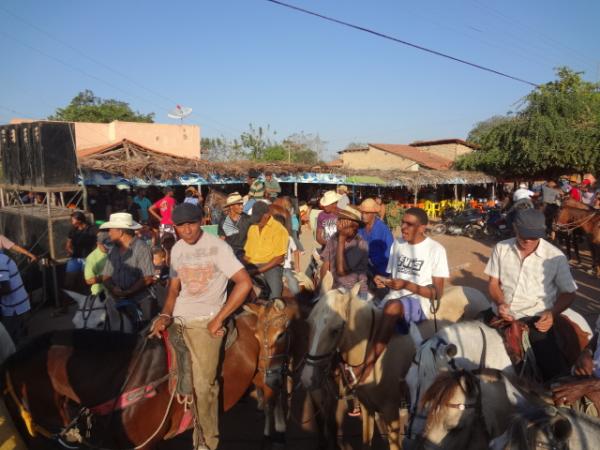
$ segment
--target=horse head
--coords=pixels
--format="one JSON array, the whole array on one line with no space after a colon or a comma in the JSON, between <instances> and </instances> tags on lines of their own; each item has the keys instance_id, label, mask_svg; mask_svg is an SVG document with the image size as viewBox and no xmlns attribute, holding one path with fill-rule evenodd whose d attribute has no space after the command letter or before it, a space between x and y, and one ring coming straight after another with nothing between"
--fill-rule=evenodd
<instances>
[{"instance_id":1,"label":"horse head","mask_svg":"<svg viewBox=\"0 0 600 450\"><path fill-rule=\"evenodd\" d=\"M358 284L350 291L342 289L331 289L333 282L333 277L329 273L322 279L320 296L307 320L309 327L309 337L308 352L306 356L305 365L302 371L301 380L305 388L311 390L319 388L324 380L324 377L329 370L334 356L344 336L344 331L350 318L350 307L352 303L352 299L357 297L359 288Z\"/></svg>"},{"instance_id":2,"label":"horse head","mask_svg":"<svg viewBox=\"0 0 600 450\"><path fill-rule=\"evenodd\" d=\"M559 412L558 408L548 405L527 408L519 410L514 416L506 432L491 442L490 448L496 450L522 449L533 450L541 448L556 450L569 450L569 440L573 432L573 427L566 413Z\"/></svg>"},{"instance_id":3,"label":"horse head","mask_svg":"<svg viewBox=\"0 0 600 450\"><path fill-rule=\"evenodd\" d=\"M255 336L260 345L260 350L257 370L263 374L265 384L273 390L281 389L288 362L289 353L291 342L291 337L289 333L289 326L292 320L298 316L298 309L294 303L287 304L282 300L277 299L264 305L250 304L244 306L245 310L257 316Z\"/></svg>"},{"instance_id":4,"label":"horse head","mask_svg":"<svg viewBox=\"0 0 600 450\"><path fill-rule=\"evenodd\" d=\"M68 296L76 302L77 306L77 310L72 319L75 328L80 329L104 329L107 318L107 314L105 300L99 296L85 295L69 290L63 290Z\"/></svg>"}]
</instances>

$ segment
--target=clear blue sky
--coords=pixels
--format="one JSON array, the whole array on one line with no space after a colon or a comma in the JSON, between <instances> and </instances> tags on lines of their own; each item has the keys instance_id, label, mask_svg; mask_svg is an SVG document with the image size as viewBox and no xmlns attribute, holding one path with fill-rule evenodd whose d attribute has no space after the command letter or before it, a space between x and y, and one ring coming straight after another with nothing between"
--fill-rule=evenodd
<instances>
[{"instance_id":1,"label":"clear blue sky","mask_svg":"<svg viewBox=\"0 0 600 450\"><path fill-rule=\"evenodd\" d=\"M156 122L174 122L165 115L177 102L195 109L188 122L199 124L205 137L236 137L250 124L271 126L280 138L296 132L318 133L327 143L330 156L350 142L407 143L416 140L456 137L464 138L475 122L515 109L515 105L532 87L481 71L404 46L277 6L264 0L128 1L59 1L3 0L0 4L0 124L14 116L45 117L82 90L91 88L98 97L122 99L141 112L156 112ZM600 75L600 2L577 0L569 2L558 0L437 0L414 2L395 0L289 0L293 4L487 66L536 83L546 82L554 78L553 68L563 64L585 73L585 79L597 81ZM127 75L121 76L105 66Z\"/></svg>"}]
</instances>

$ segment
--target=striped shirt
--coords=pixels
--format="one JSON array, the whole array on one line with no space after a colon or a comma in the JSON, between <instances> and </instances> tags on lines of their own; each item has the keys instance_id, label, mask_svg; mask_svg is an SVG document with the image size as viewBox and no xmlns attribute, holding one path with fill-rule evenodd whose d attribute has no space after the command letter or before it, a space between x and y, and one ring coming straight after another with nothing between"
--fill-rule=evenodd
<instances>
[{"instance_id":1,"label":"striped shirt","mask_svg":"<svg viewBox=\"0 0 600 450\"><path fill-rule=\"evenodd\" d=\"M21 277L16 264L12 259L3 253L0 253L0 281L9 281L11 292L0 297L0 311L3 317L10 317L16 315L20 315L30 310L30 304L29 297L26 291Z\"/></svg>"}]
</instances>

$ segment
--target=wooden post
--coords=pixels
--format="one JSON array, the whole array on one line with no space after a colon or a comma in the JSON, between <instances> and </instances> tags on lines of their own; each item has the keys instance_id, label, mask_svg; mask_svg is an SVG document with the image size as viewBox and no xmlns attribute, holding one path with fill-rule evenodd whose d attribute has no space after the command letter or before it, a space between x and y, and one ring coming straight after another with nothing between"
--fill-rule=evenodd
<instances>
[{"instance_id":1,"label":"wooden post","mask_svg":"<svg viewBox=\"0 0 600 450\"><path fill-rule=\"evenodd\" d=\"M457 201L458 201L458 185L456 184L454 184L454 200Z\"/></svg>"},{"instance_id":2,"label":"wooden post","mask_svg":"<svg viewBox=\"0 0 600 450\"><path fill-rule=\"evenodd\" d=\"M294 197L298 198L298 183L296 182L294 182Z\"/></svg>"},{"instance_id":3,"label":"wooden post","mask_svg":"<svg viewBox=\"0 0 600 450\"><path fill-rule=\"evenodd\" d=\"M418 202L418 192L419 190L417 186L415 186L414 189L414 203L413 201L414 206L416 206Z\"/></svg>"}]
</instances>

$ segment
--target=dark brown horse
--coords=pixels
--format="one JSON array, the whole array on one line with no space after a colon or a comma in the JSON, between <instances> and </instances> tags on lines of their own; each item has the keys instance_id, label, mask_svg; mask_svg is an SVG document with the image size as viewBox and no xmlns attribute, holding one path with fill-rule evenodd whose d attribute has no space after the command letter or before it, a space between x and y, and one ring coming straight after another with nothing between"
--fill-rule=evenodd
<instances>
[{"instance_id":1,"label":"dark brown horse","mask_svg":"<svg viewBox=\"0 0 600 450\"><path fill-rule=\"evenodd\" d=\"M217 189L209 188L209 191L205 199L203 208L204 214L204 218L205 224L218 224L223 216L225 206L227 198L227 194Z\"/></svg>"},{"instance_id":2,"label":"dark brown horse","mask_svg":"<svg viewBox=\"0 0 600 450\"><path fill-rule=\"evenodd\" d=\"M566 199L563 203L558 213L555 223L555 229L560 232L572 233L580 229L586 235L592 258L592 268L595 272L596 276L600 277L600 212L591 208L583 203L570 199Z\"/></svg>"},{"instance_id":3,"label":"dark brown horse","mask_svg":"<svg viewBox=\"0 0 600 450\"><path fill-rule=\"evenodd\" d=\"M85 443L88 447L153 450L161 440L171 437L191 426L185 419L189 416L175 394L170 392L168 385L167 354L162 340L151 340L135 335L89 330L55 331L38 337L6 361L2 377L5 384L4 397L13 418L25 434L29 436L29 449L48 449L48 439ZM265 375L269 373L271 365L280 363L277 358L269 358L272 348L259 340L260 329L276 339L290 322L282 319L294 309L272 303L265 306L256 307L259 314L242 314L236 318L238 338L225 353L222 370L222 408L225 412L233 407L253 383L265 393L265 402L269 402L276 392Z\"/></svg>"}]
</instances>

